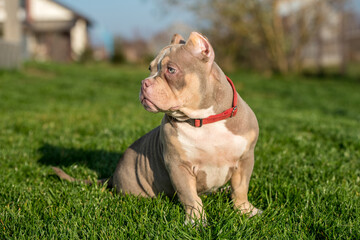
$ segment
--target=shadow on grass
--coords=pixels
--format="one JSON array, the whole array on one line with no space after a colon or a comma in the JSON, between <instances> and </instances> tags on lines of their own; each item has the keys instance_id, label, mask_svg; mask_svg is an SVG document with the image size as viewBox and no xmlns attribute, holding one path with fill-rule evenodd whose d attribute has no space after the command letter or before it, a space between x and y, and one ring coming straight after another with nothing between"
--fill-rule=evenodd
<instances>
[{"instance_id":1,"label":"shadow on grass","mask_svg":"<svg viewBox=\"0 0 360 240\"><path fill-rule=\"evenodd\" d=\"M49 144L45 144L37 150L43 155L38 161L38 163L48 166L55 166L61 168L68 167L74 165L79 165L84 166L96 172L99 178L97 179L108 178L112 175L115 170L117 164L120 159L123 155L123 153L117 152L112 152L100 150L89 150L72 148L68 148L56 146ZM164 193L160 193L160 199L168 198L172 202L180 204L176 197L175 198L176 194L167 195ZM49 177L58 179L58 176L54 174L49 176ZM170 179L166 181L170 183Z\"/></svg>"},{"instance_id":2,"label":"shadow on grass","mask_svg":"<svg viewBox=\"0 0 360 240\"><path fill-rule=\"evenodd\" d=\"M83 149L67 148L56 146L49 144L45 144L38 150L43 156L37 161L44 165L61 167L67 167L73 165L80 165L85 166L97 172L99 178L106 178L111 176L116 167L118 161L122 157L123 153L117 152L112 152L101 150L87 150Z\"/></svg>"},{"instance_id":3,"label":"shadow on grass","mask_svg":"<svg viewBox=\"0 0 360 240\"><path fill-rule=\"evenodd\" d=\"M315 72L309 71L305 71L300 74L304 77L309 78L320 80L327 80L331 79L333 80L351 82L360 83L360 75L355 75L343 74L339 72L329 72L325 71Z\"/></svg>"}]
</instances>

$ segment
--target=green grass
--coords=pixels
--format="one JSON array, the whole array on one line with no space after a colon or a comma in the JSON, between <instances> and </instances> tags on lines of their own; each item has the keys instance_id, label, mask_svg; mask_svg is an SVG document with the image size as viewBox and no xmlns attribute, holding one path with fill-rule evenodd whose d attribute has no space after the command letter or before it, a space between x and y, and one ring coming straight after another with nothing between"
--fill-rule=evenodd
<instances>
[{"instance_id":1,"label":"green grass","mask_svg":"<svg viewBox=\"0 0 360 240\"><path fill-rule=\"evenodd\" d=\"M59 166L75 177L95 179L110 176L123 152L133 141L159 124L162 115L145 112L138 100L140 82L147 74L146 68L126 67L116 67L105 65L63 65L30 63L18 71L0 71L0 239L218 239L360 239L360 83L353 80L304 78L298 77L265 77L257 74L241 72L230 74L239 92L256 113L260 126L260 136L256 149L256 160L248 198L256 206L264 210L263 216L248 219L233 210L229 193L224 192L202 197L207 215L208 225L195 228L183 224L185 219L183 208L176 198L170 199L163 196L153 199L147 199L130 196L117 196L114 192L103 187L64 182L55 177L50 166Z\"/></svg>"}]
</instances>

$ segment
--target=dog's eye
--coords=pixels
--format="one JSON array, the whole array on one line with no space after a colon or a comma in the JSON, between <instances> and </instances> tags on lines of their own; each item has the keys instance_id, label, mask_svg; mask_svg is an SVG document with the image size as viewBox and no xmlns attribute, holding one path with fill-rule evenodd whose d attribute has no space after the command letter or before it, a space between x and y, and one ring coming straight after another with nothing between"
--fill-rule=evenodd
<instances>
[{"instance_id":1,"label":"dog's eye","mask_svg":"<svg viewBox=\"0 0 360 240\"><path fill-rule=\"evenodd\" d=\"M148 69L149 69L150 72L151 70L151 66L150 64Z\"/></svg>"},{"instance_id":2,"label":"dog's eye","mask_svg":"<svg viewBox=\"0 0 360 240\"><path fill-rule=\"evenodd\" d=\"M171 67L168 67L167 69L170 74L175 74L176 73L176 69Z\"/></svg>"}]
</instances>

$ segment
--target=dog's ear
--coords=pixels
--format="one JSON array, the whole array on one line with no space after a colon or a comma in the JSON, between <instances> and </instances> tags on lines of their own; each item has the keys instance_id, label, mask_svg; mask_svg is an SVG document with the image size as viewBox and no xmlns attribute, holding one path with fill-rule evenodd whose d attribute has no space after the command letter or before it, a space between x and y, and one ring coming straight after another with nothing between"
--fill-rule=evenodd
<instances>
[{"instance_id":1,"label":"dog's ear","mask_svg":"<svg viewBox=\"0 0 360 240\"><path fill-rule=\"evenodd\" d=\"M212 63L214 60L215 55L212 47L208 40L202 35L196 32L192 32L189 37L185 45L185 48L196 57L197 57L206 62Z\"/></svg>"},{"instance_id":2,"label":"dog's ear","mask_svg":"<svg viewBox=\"0 0 360 240\"><path fill-rule=\"evenodd\" d=\"M185 44L185 40L184 39L181 35L177 34L174 34L171 40L171 44Z\"/></svg>"}]
</instances>

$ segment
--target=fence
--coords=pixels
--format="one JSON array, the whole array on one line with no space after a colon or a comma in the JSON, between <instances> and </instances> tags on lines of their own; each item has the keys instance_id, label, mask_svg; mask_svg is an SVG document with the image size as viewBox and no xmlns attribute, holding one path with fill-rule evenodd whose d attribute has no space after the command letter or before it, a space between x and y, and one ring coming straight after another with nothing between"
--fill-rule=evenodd
<instances>
[{"instance_id":1,"label":"fence","mask_svg":"<svg viewBox=\"0 0 360 240\"><path fill-rule=\"evenodd\" d=\"M20 67L20 66L22 59L21 45L16 43L7 42L3 40L0 39L0 69L7 69L16 68Z\"/></svg>"}]
</instances>

